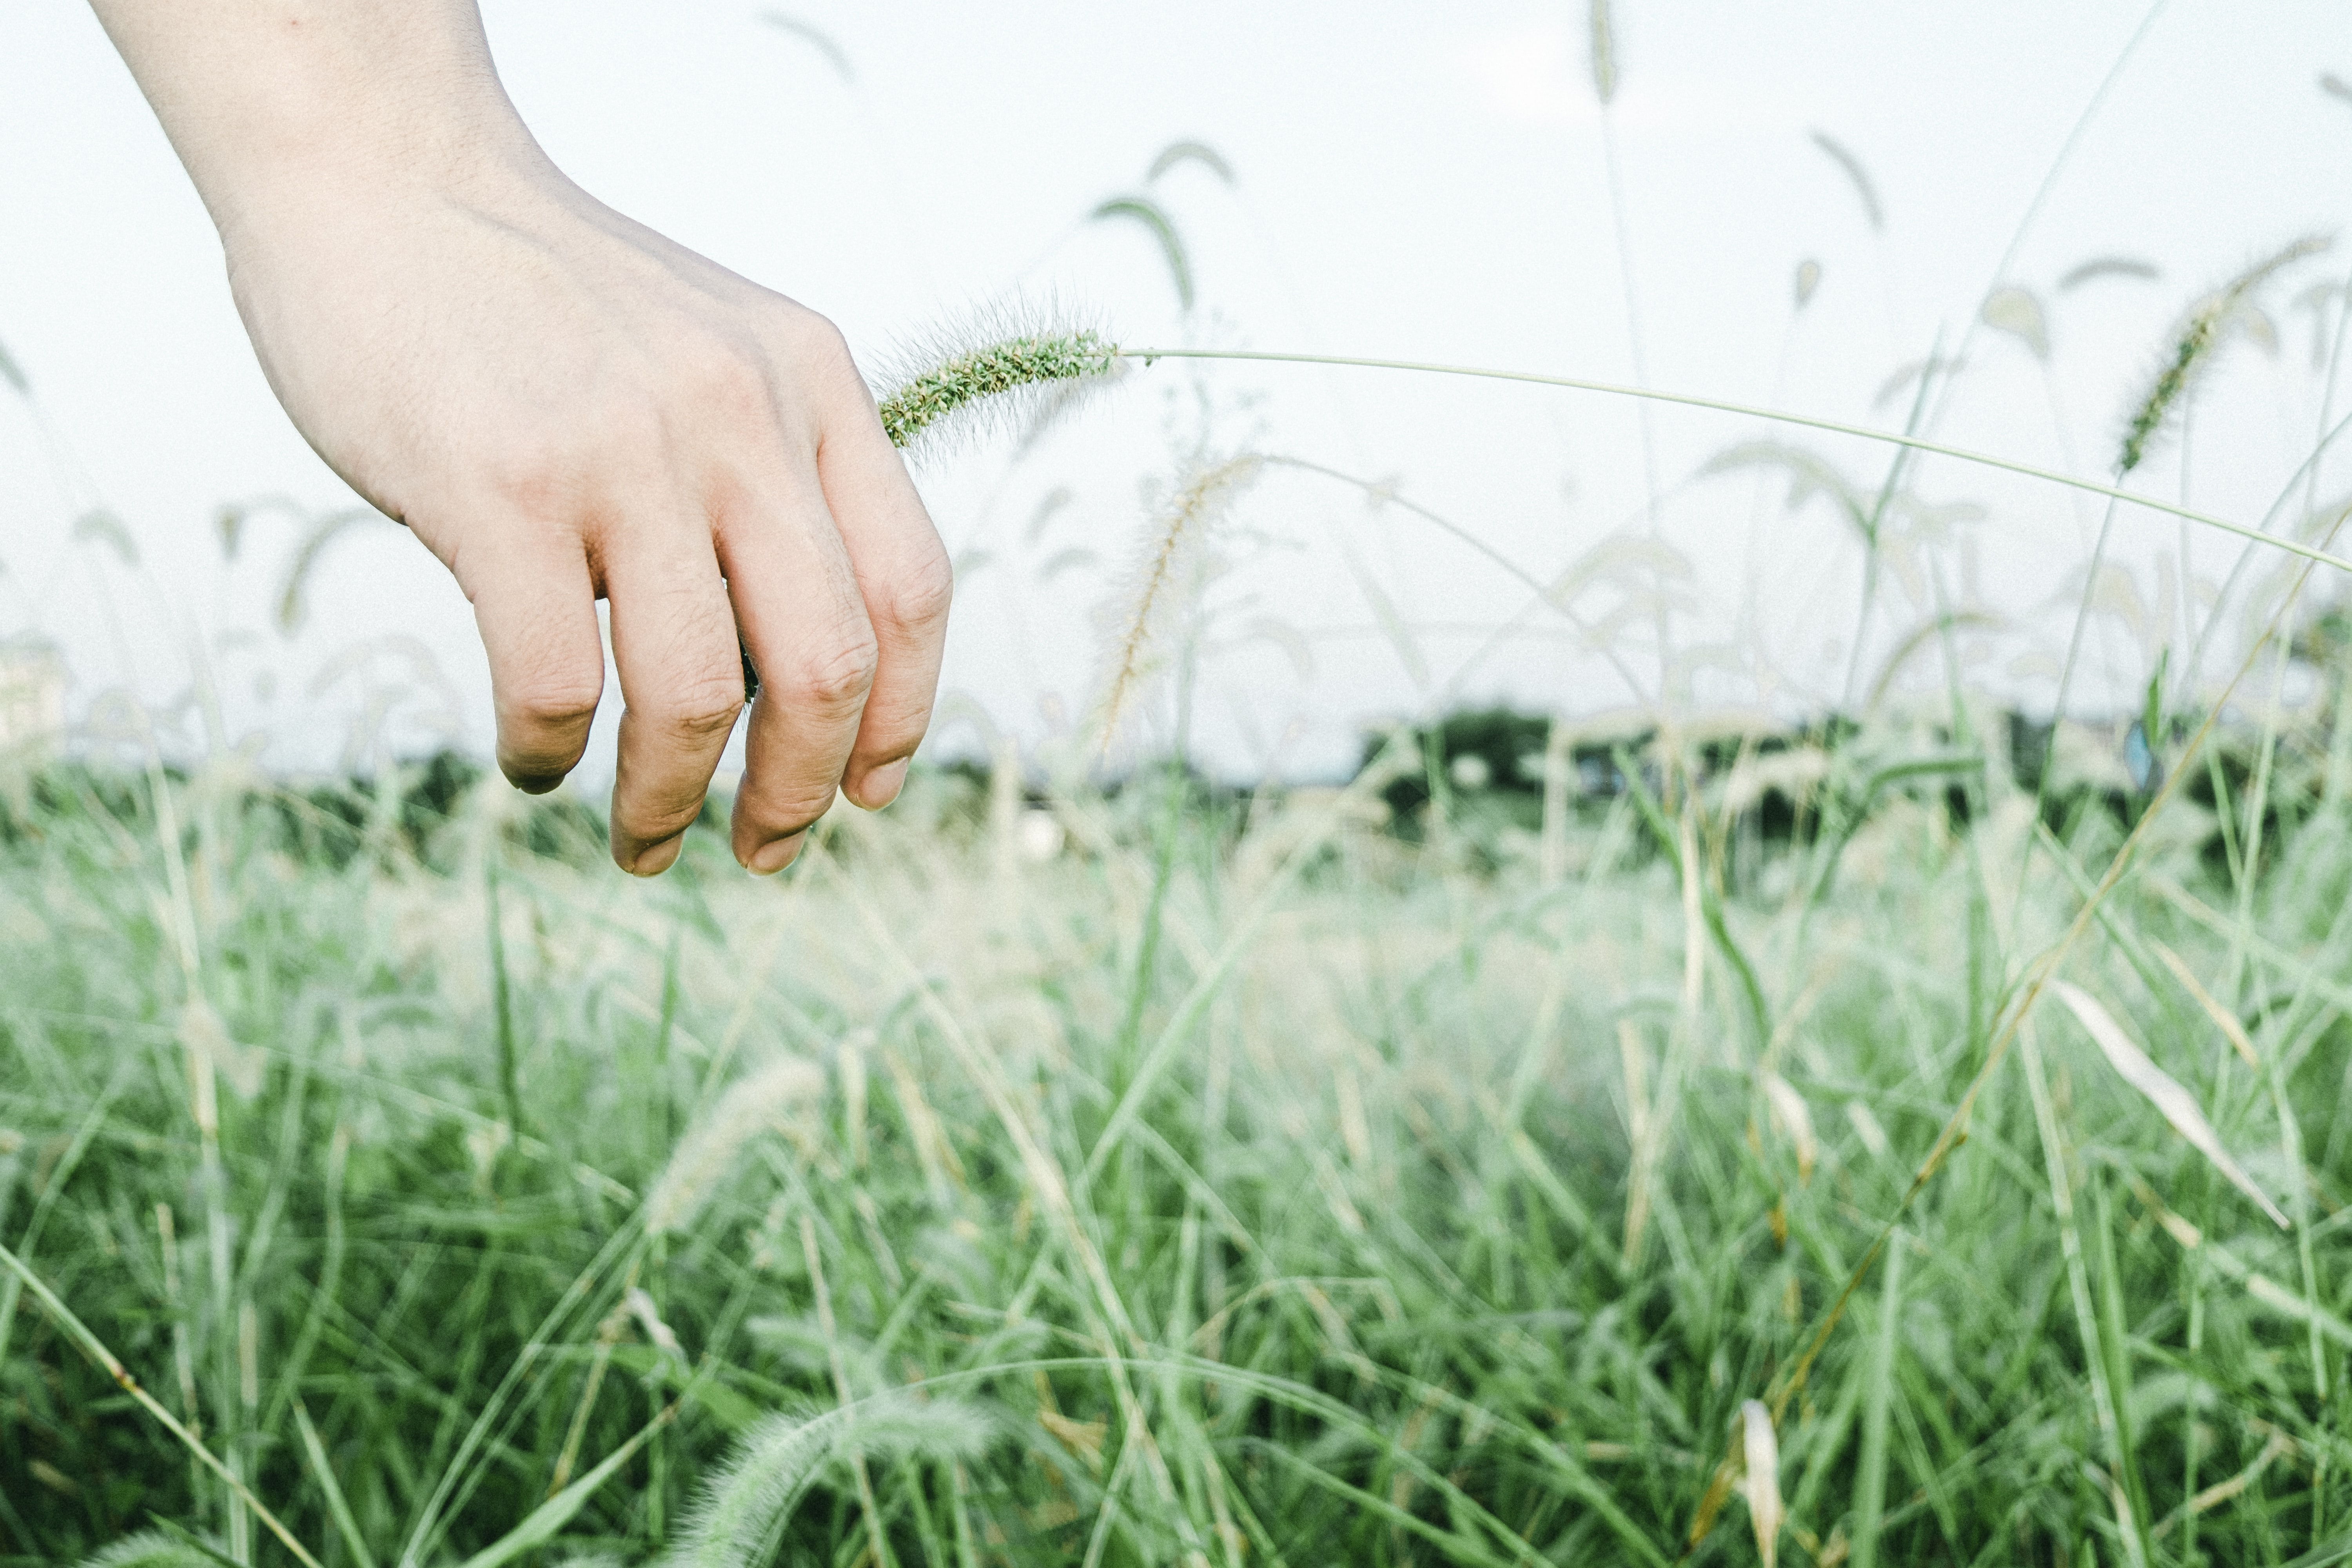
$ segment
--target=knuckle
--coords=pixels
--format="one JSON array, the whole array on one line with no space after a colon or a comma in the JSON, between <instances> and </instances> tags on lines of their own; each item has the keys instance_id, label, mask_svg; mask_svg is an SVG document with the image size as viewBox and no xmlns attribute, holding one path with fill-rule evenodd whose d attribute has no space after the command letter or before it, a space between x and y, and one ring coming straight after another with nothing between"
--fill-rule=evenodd
<instances>
[{"instance_id":1,"label":"knuckle","mask_svg":"<svg viewBox=\"0 0 2352 1568\"><path fill-rule=\"evenodd\" d=\"M739 423L768 420L772 416L773 398L768 371L756 356L728 346L697 353L687 374L688 395L696 407L721 420Z\"/></svg>"},{"instance_id":2,"label":"knuckle","mask_svg":"<svg viewBox=\"0 0 2352 1568\"><path fill-rule=\"evenodd\" d=\"M798 702L824 711L859 705L872 687L878 662L878 648L871 630L860 625L854 632L840 633L829 643L795 661L785 682L790 697Z\"/></svg>"},{"instance_id":3,"label":"knuckle","mask_svg":"<svg viewBox=\"0 0 2352 1568\"><path fill-rule=\"evenodd\" d=\"M617 841L639 846L660 843L683 832L699 817L703 800L698 794L690 803L637 803L625 806L615 805L613 820Z\"/></svg>"},{"instance_id":4,"label":"knuckle","mask_svg":"<svg viewBox=\"0 0 2352 1568\"><path fill-rule=\"evenodd\" d=\"M835 390L849 385L864 385L845 334L831 320L809 311L796 320L790 330L789 342L793 359L821 385Z\"/></svg>"},{"instance_id":5,"label":"knuckle","mask_svg":"<svg viewBox=\"0 0 2352 1568\"><path fill-rule=\"evenodd\" d=\"M845 335L831 319L817 312L804 310L796 321L796 329L806 353L815 356L846 362L850 357Z\"/></svg>"},{"instance_id":6,"label":"knuckle","mask_svg":"<svg viewBox=\"0 0 2352 1568\"><path fill-rule=\"evenodd\" d=\"M654 704L647 715L666 734L690 743L727 735L732 729L743 705L740 675L731 684L702 682Z\"/></svg>"},{"instance_id":7,"label":"knuckle","mask_svg":"<svg viewBox=\"0 0 2352 1568\"><path fill-rule=\"evenodd\" d=\"M943 551L935 548L928 552L919 563L896 575L880 587L873 611L877 618L906 630L929 630L947 619L955 588L952 568Z\"/></svg>"},{"instance_id":8,"label":"knuckle","mask_svg":"<svg viewBox=\"0 0 2352 1568\"><path fill-rule=\"evenodd\" d=\"M787 789L781 792L763 792L756 798L746 797L743 814L762 839L782 837L803 830L823 817L832 806L836 792L832 784L817 787Z\"/></svg>"},{"instance_id":9,"label":"knuckle","mask_svg":"<svg viewBox=\"0 0 2352 1568\"><path fill-rule=\"evenodd\" d=\"M510 722L533 731L566 728L589 721L596 710L601 695L601 681L585 681L559 676L522 680L508 695L503 705Z\"/></svg>"},{"instance_id":10,"label":"knuckle","mask_svg":"<svg viewBox=\"0 0 2352 1568\"><path fill-rule=\"evenodd\" d=\"M524 516L537 518L557 517L569 510L577 488L578 465L573 461L571 444L543 434L519 434L504 440L483 459L483 468L495 492Z\"/></svg>"}]
</instances>

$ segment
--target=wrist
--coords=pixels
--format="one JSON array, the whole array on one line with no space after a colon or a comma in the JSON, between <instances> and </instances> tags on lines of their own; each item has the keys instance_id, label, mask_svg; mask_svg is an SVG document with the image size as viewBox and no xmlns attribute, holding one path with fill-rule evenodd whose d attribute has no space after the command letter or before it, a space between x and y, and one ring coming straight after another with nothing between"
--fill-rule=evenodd
<instances>
[{"instance_id":1,"label":"wrist","mask_svg":"<svg viewBox=\"0 0 2352 1568\"><path fill-rule=\"evenodd\" d=\"M499 83L472 0L93 0L229 245L242 230L315 220L323 206L347 208L354 197L370 206L407 195L469 196L552 172Z\"/></svg>"}]
</instances>

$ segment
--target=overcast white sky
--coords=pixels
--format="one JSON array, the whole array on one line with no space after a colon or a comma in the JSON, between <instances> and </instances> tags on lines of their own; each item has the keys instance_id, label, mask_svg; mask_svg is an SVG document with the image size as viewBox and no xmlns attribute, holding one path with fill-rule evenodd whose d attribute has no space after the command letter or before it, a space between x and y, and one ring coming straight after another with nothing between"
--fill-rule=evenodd
<instances>
[{"instance_id":1,"label":"overcast white sky","mask_svg":"<svg viewBox=\"0 0 2352 1568\"><path fill-rule=\"evenodd\" d=\"M488 0L492 39L513 96L560 163L603 199L838 319L865 357L963 304L1018 287L1087 300L1121 341L1321 350L1633 379L1635 361L1582 4L1199 1L1175 7L793 0L788 13L837 41L853 77L749 0ZM2150 11L2146 4L1621 4L1614 133L1646 374L1658 386L1899 426L1906 401L1873 402L1895 369L1958 337L1996 280L2035 289L2050 314L2050 374L2014 337L1979 331L1937 435L2096 478L2109 467L2123 411L2184 304L2257 256L2352 216L2352 104L2318 83L2352 75L2352 16L2336 0L2162 5L2000 279L1994 271L2076 121ZM11 0L0 23L0 341L32 380L37 408L0 395L0 637L46 637L67 653L78 707L124 686L163 704L212 670L231 735L258 734L281 765L331 763L372 702L393 710L381 744L487 743L487 679L466 605L429 556L391 527L349 534L325 556L301 635L281 638L268 612L299 521L261 518L230 565L209 521L223 502L278 496L316 515L349 500L278 412L242 339L207 222L135 88L78 0ZM1800 711L1839 700L1848 681L1862 554L1828 506L1785 514L1783 485L1694 475L1710 455L1772 433L1753 422L1660 407L1645 448L1635 406L1593 395L1376 373L1243 366L1202 373L1219 446L1286 454L1392 485L1546 583L1577 562L1625 564L1656 475L1660 539L1692 564L1670 632L1690 701ZM1507 573L1430 524L1330 479L1288 470L1254 489L1224 533L1198 691L1198 736L1229 770L1334 766L1362 721L1472 697L1595 713L1659 689L1652 616L1604 571L1574 601L1588 624L1623 613L1615 668ZM1095 674L1097 616L1201 406L1193 373L1162 361L1024 453L980 448L927 467L921 479L964 574L947 677L954 710L1035 739L1083 723ZM1927 500L1983 506L1900 559L1858 665L1863 688L1927 611L1927 572L2008 625L1970 637L1975 679L2005 691L2042 689L2097 513L2058 490L1935 462L1917 479ZM2190 445L2166 447L2132 483L2252 522L2312 447L2323 395L2305 289L2352 270L2352 237L2266 295L2279 352L2239 343L2199 395ZM2117 524L2142 610L2101 628L2094 686L2136 689L2178 595L2176 526L2140 513ZM1213 145L1237 183L1190 163L1152 186L1190 242L1202 302L1188 321L1141 227L1082 221L1180 138ZM1787 432L1874 489L1885 459L1864 445ZM1885 217L1874 230L1853 183L1811 139L1818 129L1862 161ZM2053 285L2097 255L2144 258L2161 277ZM138 569L73 524L101 505L127 525ZM2224 537L2193 543L2192 572L2219 579L2235 547ZM1809 257L1823 281L1799 314L1790 280ZM1065 487L1074 498L1031 537L1040 500Z\"/></svg>"}]
</instances>

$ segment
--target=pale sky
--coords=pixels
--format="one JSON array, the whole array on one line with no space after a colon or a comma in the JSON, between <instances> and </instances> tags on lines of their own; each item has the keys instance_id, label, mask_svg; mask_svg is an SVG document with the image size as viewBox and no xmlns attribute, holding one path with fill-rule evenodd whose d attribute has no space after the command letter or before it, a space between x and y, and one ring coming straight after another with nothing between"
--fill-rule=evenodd
<instances>
[{"instance_id":1,"label":"pale sky","mask_svg":"<svg viewBox=\"0 0 2352 1568\"><path fill-rule=\"evenodd\" d=\"M1014 289L1081 301L1122 342L1301 349L1635 380L1636 362L1582 5L1361 3L861 6L803 0L783 9L837 43L853 76L751 0L488 0L485 10L509 90L558 163L602 199L838 320L868 363L898 337ZM1995 282L2031 288L2048 312L2050 372L2013 335L1978 331L1937 437L2103 479L2126 411L2189 301L2303 233L2347 233L2263 295L2278 352L2238 342L2197 396L2189 441L2163 446L2132 485L2253 523L2312 447L2323 407L2306 290L2352 271L2352 105L2319 79L2352 77L2352 17L2336 0L2170 0L2057 174L2005 278L1994 271L2076 121L2150 11L2146 5L1621 4L1613 132L1646 378L1659 387L1899 427L1906 395L1873 405L1895 371L1959 338ZM1823 502L1788 515L1781 481L1693 476L1712 454L1778 434L1877 487L1881 448L1680 409L1637 407L1597 395L1374 372L1160 363L1024 452L986 446L925 465L919 477L962 572L941 743L969 750L978 714L1034 743L1084 725L1097 679L1097 624L1204 407L1215 449L1283 454L1392 486L1546 584L1586 563L1573 607L1586 625L1622 618L1612 663L1507 571L1412 513L1304 470L1276 470L1228 520L1204 608L1195 738L1230 773L1332 768L1363 722L1475 698L1593 714L1658 690L1653 615L1627 590L1660 561L1687 563L1668 634L1688 701L1794 713L1835 702L1928 616L1929 578L2002 623L1970 635L1971 680L2044 701L2098 511L2057 489L1932 461L1916 484L1935 506L1970 502L1902 552L1856 661L1860 545ZM32 381L37 408L0 392L0 637L47 637L68 658L74 711L122 689L163 710L208 679L226 730L284 767L333 763L356 729L395 750L488 742L487 679L467 605L436 563L391 526L350 532L323 556L301 634L282 638L269 613L299 521L259 515L229 564L210 522L222 503L278 496L317 516L351 501L276 409L242 337L205 216L128 76L78 0L12 0L0 22L0 341ZM2179 594L2174 522L2126 511L2116 537L2138 606L2101 625L2087 678L2094 704L2142 685ZM1151 187L1190 243L1201 304L1188 321L1141 227L1082 221L1182 138L1216 148L1236 183L1187 163ZM2160 273L2054 289L2070 268L2102 254L2143 258ZM1818 130L1859 159L1885 216L1874 230L1854 184L1811 139ZM100 506L123 521L139 566L75 521ZM2195 538L2191 574L2221 579L2236 543ZM1822 268L1818 294L1795 313L1791 279L1807 258ZM2352 479L2351 452L2321 475L2322 500ZM609 772L607 727L586 773ZM1933 683L1924 661L1889 689Z\"/></svg>"}]
</instances>

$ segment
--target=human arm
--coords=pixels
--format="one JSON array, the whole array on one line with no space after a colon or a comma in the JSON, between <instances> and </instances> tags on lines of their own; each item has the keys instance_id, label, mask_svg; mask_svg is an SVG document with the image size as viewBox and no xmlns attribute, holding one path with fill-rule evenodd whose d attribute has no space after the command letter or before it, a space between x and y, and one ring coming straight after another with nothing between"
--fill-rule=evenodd
<instances>
[{"instance_id":1,"label":"human arm","mask_svg":"<svg viewBox=\"0 0 2352 1568\"><path fill-rule=\"evenodd\" d=\"M499 84L473 0L91 0L162 121L219 228L236 303L271 385L306 438L362 496L407 527L449 567L474 606L492 673L501 769L520 788L551 789L582 757L604 667L593 600L605 596L625 701L612 816L613 855L625 868L649 875L672 863L742 704L739 637L761 670L732 827L736 857L758 871L782 868L839 786L868 808L892 798L929 719L951 584L944 552L838 334L828 321L601 205L562 174L532 139Z\"/></svg>"}]
</instances>

